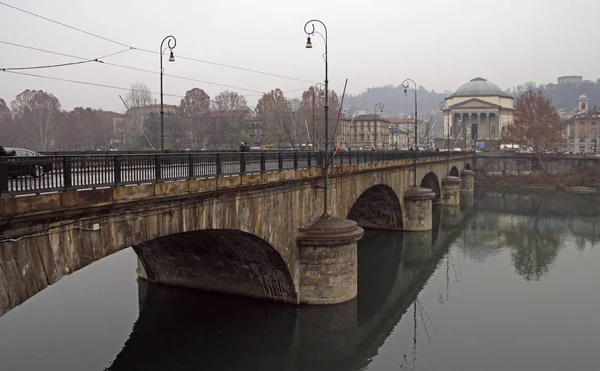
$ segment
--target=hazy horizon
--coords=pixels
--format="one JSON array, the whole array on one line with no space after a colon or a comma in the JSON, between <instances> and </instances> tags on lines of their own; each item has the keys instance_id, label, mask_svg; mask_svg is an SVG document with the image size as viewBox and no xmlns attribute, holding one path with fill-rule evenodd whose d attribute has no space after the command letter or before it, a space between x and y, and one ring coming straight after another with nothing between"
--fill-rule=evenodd
<instances>
[{"instance_id":1,"label":"hazy horizon","mask_svg":"<svg viewBox=\"0 0 600 371\"><path fill-rule=\"evenodd\" d=\"M322 4L288 3L269 1L247 3L238 1L199 4L191 1L176 1L169 3L136 0L127 2L110 0L99 3L61 0L60 4L31 0L2 2L51 19L134 47L158 52L162 39L168 35L176 36L175 63L163 62L165 73L244 89L231 88L164 76L164 93L178 96L195 87L203 89L212 97L224 90L233 90L245 95L251 107L263 93L279 87L290 98L298 97L309 86L324 79L323 42L317 34L313 40L313 49L305 50L304 24L311 19L321 19L328 26L329 75L330 86L340 94L348 77L348 94L358 94L373 86L398 85L408 76L425 88L439 92L452 91L476 76L484 77L504 89L530 81L547 84L564 75L580 75L594 81L598 76L592 62L599 53L591 46L600 41L594 17L600 9L600 3L584 0L547 4L540 0L519 1L509 0L492 4L469 0L462 0L452 3L439 0L407 4L385 0L366 3L333 0ZM0 15L4 29L2 41L90 59L125 50L124 47L0 5ZM45 79L3 72L0 97L10 104L16 95L26 89L41 89L56 95L65 110L80 106L123 112L124 108L119 98L126 91ZM127 88L135 81L142 81L155 93L160 92L159 75L97 63L87 63L73 66L20 72ZM33 66L74 62L78 60L0 43L3 56L0 68ZM159 55L132 49L101 60L106 62L159 72ZM193 58L251 69L307 81L288 79L186 60L180 57ZM181 97L165 96L165 104L178 104Z\"/></svg>"}]
</instances>

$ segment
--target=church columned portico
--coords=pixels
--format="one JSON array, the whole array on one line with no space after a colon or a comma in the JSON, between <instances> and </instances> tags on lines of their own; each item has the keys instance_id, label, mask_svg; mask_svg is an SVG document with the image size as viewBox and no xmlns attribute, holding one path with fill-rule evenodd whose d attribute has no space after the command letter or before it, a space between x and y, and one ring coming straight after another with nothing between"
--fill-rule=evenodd
<instances>
[{"instance_id":1,"label":"church columned portico","mask_svg":"<svg viewBox=\"0 0 600 371\"><path fill-rule=\"evenodd\" d=\"M496 146L500 141L505 128L512 119L513 105L513 97L505 93L495 85L482 78L476 78L462 86L455 92L446 98L447 107L444 111L444 134L447 135L450 130L450 148L458 147L467 150L476 146L488 149Z\"/></svg>"}]
</instances>

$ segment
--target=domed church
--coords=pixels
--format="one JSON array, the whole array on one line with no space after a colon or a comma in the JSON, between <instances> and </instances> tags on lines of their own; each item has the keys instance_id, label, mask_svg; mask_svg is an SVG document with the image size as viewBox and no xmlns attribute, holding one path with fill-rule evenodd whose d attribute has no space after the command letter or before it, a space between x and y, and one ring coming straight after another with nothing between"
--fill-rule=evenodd
<instances>
[{"instance_id":1,"label":"domed church","mask_svg":"<svg viewBox=\"0 0 600 371\"><path fill-rule=\"evenodd\" d=\"M505 131L506 126L512 121L514 100L513 96L503 91L496 85L480 77L476 77L458 88L455 92L445 98L446 106L444 110L444 135L447 136L450 129L450 148L456 148L471 149L474 145L480 149L492 149L499 143Z\"/></svg>"}]
</instances>

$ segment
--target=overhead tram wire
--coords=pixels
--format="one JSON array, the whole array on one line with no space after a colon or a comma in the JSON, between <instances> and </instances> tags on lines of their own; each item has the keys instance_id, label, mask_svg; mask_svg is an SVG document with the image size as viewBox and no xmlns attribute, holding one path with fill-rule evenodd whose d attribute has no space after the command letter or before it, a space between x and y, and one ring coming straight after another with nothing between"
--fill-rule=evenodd
<instances>
[{"instance_id":1,"label":"overhead tram wire","mask_svg":"<svg viewBox=\"0 0 600 371\"><path fill-rule=\"evenodd\" d=\"M110 85L76 80L47 76L29 73L22 72L18 72L13 70L0 70L2 72L31 77L35 77L39 78L72 83L84 85L100 87L113 89L126 91L130 91L133 89L128 88ZM185 96L175 94L171 94L165 93L164 96L174 97L179 98L185 98ZM160 93L151 91L150 93L154 95L160 95ZM262 93L257 95L246 95L249 96L257 96L262 95ZM295 91L305 90L304 89L300 89ZM294 90L289 92L295 92Z\"/></svg>"},{"instance_id":2,"label":"overhead tram wire","mask_svg":"<svg viewBox=\"0 0 600 371\"><path fill-rule=\"evenodd\" d=\"M59 64L49 65L34 66L20 67L12 67L0 68L0 71L5 72L23 70L45 69L52 68L63 67L82 64L93 62L103 63L105 63L97 59L92 59L94 60L85 60L77 62L72 62Z\"/></svg>"},{"instance_id":3,"label":"overhead tram wire","mask_svg":"<svg viewBox=\"0 0 600 371\"><path fill-rule=\"evenodd\" d=\"M302 82L307 83L314 84L314 81L312 81L281 75L252 69L241 67L224 64L216 62L208 61L195 58L177 55L178 59L188 60L201 63L208 64L221 67L234 69L242 71L260 74L268 76L274 77ZM135 50L154 54L159 54L159 52L141 48L134 48Z\"/></svg>"},{"instance_id":4,"label":"overhead tram wire","mask_svg":"<svg viewBox=\"0 0 600 371\"><path fill-rule=\"evenodd\" d=\"M91 59L73 55L43 49L0 40L0 43L8 45L22 48L50 54L57 55L80 60L85 62L96 61L103 64L125 69L154 74L160 74L160 72L129 66L103 61L99 60L132 50L131 48L126 49L100 57L95 59ZM264 92L256 90L237 87L229 85L216 83L183 76L168 74L163 74L166 76L190 81L233 89L257 93L257 95L245 95L248 96L261 96ZM305 90L305 88L283 92L286 93L291 93Z\"/></svg>"},{"instance_id":5,"label":"overhead tram wire","mask_svg":"<svg viewBox=\"0 0 600 371\"><path fill-rule=\"evenodd\" d=\"M102 56L95 58L86 58L72 55L53 51L24 45L0 40L0 44L4 44L12 46L45 53L77 59L84 61L92 61L104 59L109 57L129 51L134 49L129 48L112 53ZM104 62L99 61L103 64Z\"/></svg>"},{"instance_id":6,"label":"overhead tram wire","mask_svg":"<svg viewBox=\"0 0 600 371\"><path fill-rule=\"evenodd\" d=\"M59 81L74 83L84 85L100 87L113 89L127 91L131 91L131 88L121 87L111 85L95 83L83 81L67 79L55 77L41 75L29 73L13 71L3 71L7 73L40 78ZM163 96L167 96L180 98L184 98L184 96L180 95L164 93ZM150 92L151 94L156 95L161 95L157 92Z\"/></svg>"},{"instance_id":7,"label":"overhead tram wire","mask_svg":"<svg viewBox=\"0 0 600 371\"><path fill-rule=\"evenodd\" d=\"M42 52L56 55L61 56L82 60L88 60L91 58L85 58L68 54L57 52L39 48L24 45L0 40L0 43L26 49Z\"/></svg>"},{"instance_id":8,"label":"overhead tram wire","mask_svg":"<svg viewBox=\"0 0 600 371\"><path fill-rule=\"evenodd\" d=\"M154 54L160 54L159 52L141 48L137 48L133 46L84 30L37 14L0 1L0 4L10 8L47 21L85 34L109 42L128 48L128 50L137 50ZM280 78L313 84L316 82L287 76L241 67L229 65L221 63L198 59L199 58L188 57L177 55L178 58L212 65L227 68L235 69L247 72L255 73Z\"/></svg>"},{"instance_id":9,"label":"overhead tram wire","mask_svg":"<svg viewBox=\"0 0 600 371\"><path fill-rule=\"evenodd\" d=\"M131 46L125 44L105 37L99 35L91 32L86 31L76 27L72 26L66 24L37 14L0 1L0 4L13 9L27 14L59 25L94 37L119 45L126 47L131 48Z\"/></svg>"}]
</instances>

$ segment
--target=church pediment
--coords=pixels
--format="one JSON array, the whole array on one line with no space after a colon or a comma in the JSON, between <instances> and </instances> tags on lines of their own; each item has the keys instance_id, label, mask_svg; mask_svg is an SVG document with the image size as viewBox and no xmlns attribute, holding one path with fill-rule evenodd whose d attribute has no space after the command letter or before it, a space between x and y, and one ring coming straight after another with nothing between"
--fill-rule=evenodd
<instances>
[{"instance_id":1,"label":"church pediment","mask_svg":"<svg viewBox=\"0 0 600 371\"><path fill-rule=\"evenodd\" d=\"M491 108L497 109L501 108L501 106L496 104L491 103L477 98L473 98L466 101L455 104L449 107L452 109L465 109L473 108L475 109L484 108L493 109Z\"/></svg>"}]
</instances>

